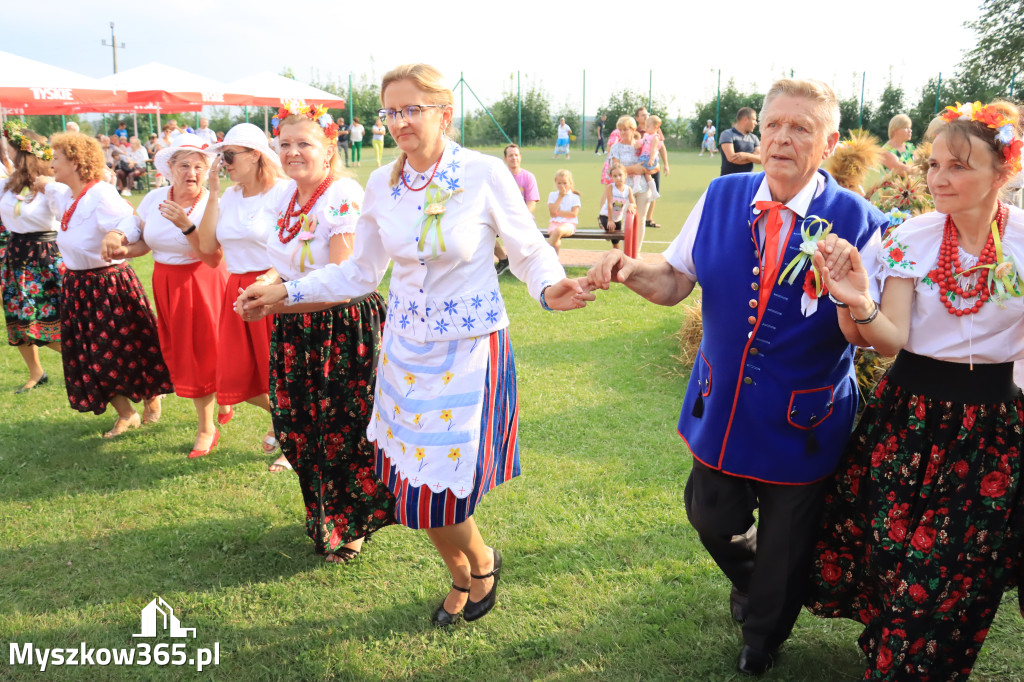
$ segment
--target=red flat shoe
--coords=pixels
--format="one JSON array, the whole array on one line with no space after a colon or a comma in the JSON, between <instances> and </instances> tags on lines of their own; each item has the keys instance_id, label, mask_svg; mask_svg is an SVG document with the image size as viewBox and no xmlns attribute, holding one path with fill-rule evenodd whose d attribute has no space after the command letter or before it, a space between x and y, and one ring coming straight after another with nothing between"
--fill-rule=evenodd
<instances>
[{"instance_id":1,"label":"red flat shoe","mask_svg":"<svg viewBox=\"0 0 1024 682\"><path fill-rule=\"evenodd\" d=\"M188 455L188 458L196 458L208 455L217 444L219 440L219 431L215 431L215 434L208 448L204 450L192 449Z\"/></svg>"},{"instance_id":2,"label":"red flat shoe","mask_svg":"<svg viewBox=\"0 0 1024 682\"><path fill-rule=\"evenodd\" d=\"M218 413L217 417L217 421L219 425L224 425L228 423L232 420L234 412L233 411L233 405L227 413L222 414Z\"/></svg>"}]
</instances>

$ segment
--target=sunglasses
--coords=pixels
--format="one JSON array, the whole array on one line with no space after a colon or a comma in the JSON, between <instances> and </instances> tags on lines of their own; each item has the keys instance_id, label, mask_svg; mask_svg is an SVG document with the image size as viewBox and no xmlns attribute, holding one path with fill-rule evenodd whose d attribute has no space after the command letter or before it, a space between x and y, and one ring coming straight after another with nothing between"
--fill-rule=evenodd
<instances>
[{"instance_id":1,"label":"sunglasses","mask_svg":"<svg viewBox=\"0 0 1024 682\"><path fill-rule=\"evenodd\" d=\"M247 149L243 151L236 151L228 149L224 149L221 153L222 158L225 164L232 164L238 155L251 152L256 150Z\"/></svg>"}]
</instances>

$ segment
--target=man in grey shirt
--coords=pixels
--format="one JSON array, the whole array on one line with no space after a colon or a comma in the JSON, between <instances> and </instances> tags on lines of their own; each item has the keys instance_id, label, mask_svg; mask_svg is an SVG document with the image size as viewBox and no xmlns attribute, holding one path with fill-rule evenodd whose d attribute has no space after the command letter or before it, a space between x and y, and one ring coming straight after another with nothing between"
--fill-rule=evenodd
<instances>
[{"instance_id":1,"label":"man in grey shirt","mask_svg":"<svg viewBox=\"0 0 1024 682\"><path fill-rule=\"evenodd\" d=\"M721 176L734 173L751 172L755 163L761 164L759 152L760 144L759 138L752 133L757 124L756 112L752 108L744 107L737 112L736 121L733 127L723 132L720 137L719 146L721 153Z\"/></svg>"}]
</instances>

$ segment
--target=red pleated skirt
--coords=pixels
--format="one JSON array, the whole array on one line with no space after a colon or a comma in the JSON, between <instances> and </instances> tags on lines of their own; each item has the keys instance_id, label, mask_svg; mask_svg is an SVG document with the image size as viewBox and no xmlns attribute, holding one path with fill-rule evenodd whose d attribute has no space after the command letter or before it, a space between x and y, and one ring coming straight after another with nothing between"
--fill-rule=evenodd
<instances>
[{"instance_id":1,"label":"red pleated skirt","mask_svg":"<svg viewBox=\"0 0 1024 682\"><path fill-rule=\"evenodd\" d=\"M216 269L198 262L185 265L174 265L155 263L153 274L153 289L158 321L158 333L162 352L170 372L176 395L187 398L199 398L215 392L218 354L219 321L227 278L227 273L222 263Z\"/></svg>"},{"instance_id":2,"label":"red pleated skirt","mask_svg":"<svg viewBox=\"0 0 1024 682\"><path fill-rule=\"evenodd\" d=\"M233 305L239 294L239 289L243 290L255 282L256 278L265 273L265 270L238 274L230 273L227 280L219 322L219 334L216 382L217 401L221 405L233 405L269 392L270 342L273 325L273 316L246 323L235 311Z\"/></svg>"}]
</instances>

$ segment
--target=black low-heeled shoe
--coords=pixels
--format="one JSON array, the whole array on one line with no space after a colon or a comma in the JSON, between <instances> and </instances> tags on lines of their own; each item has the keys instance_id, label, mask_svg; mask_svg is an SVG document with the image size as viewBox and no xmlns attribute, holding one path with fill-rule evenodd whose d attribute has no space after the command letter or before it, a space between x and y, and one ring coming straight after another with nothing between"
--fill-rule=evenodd
<instances>
[{"instance_id":1,"label":"black low-heeled shoe","mask_svg":"<svg viewBox=\"0 0 1024 682\"><path fill-rule=\"evenodd\" d=\"M431 623L437 627L447 627L453 625L458 622L462 614L461 611L454 614L447 612L444 607L444 601L443 599L431 618ZM469 588L464 588L452 583L451 588L456 591L469 594Z\"/></svg>"},{"instance_id":2,"label":"black low-heeled shoe","mask_svg":"<svg viewBox=\"0 0 1024 682\"><path fill-rule=\"evenodd\" d=\"M493 583L490 590L483 600L476 602L469 600L464 609L464 617L467 622L474 621L486 615L496 604L496 593L499 580L502 561L501 555L496 549L492 549L493 555L493 568L489 573L482 575L470 575L475 580L482 580L493 576Z\"/></svg>"},{"instance_id":3,"label":"black low-heeled shoe","mask_svg":"<svg viewBox=\"0 0 1024 682\"><path fill-rule=\"evenodd\" d=\"M14 391L14 394L24 394L40 386L48 383L49 379L48 375L45 371L38 381L31 385L26 384Z\"/></svg>"}]
</instances>

